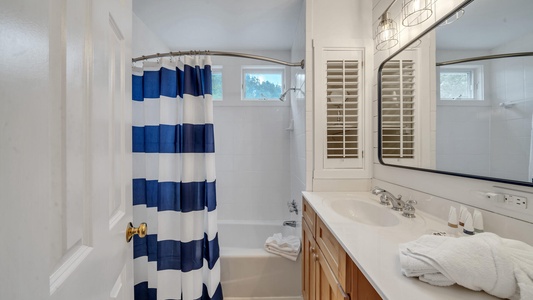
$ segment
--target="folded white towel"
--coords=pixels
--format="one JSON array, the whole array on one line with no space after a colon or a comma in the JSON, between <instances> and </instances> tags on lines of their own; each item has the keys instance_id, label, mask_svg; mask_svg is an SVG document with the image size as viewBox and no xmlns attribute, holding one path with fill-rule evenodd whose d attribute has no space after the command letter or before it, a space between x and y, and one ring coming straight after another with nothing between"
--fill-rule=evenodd
<instances>
[{"instance_id":1,"label":"folded white towel","mask_svg":"<svg viewBox=\"0 0 533 300\"><path fill-rule=\"evenodd\" d=\"M440 273L428 273L421 275L418 280L437 286L450 286L455 284L456 283L449 279L447 277Z\"/></svg>"},{"instance_id":2,"label":"folded white towel","mask_svg":"<svg viewBox=\"0 0 533 300\"><path fill-rule=\"evenodd\" d=\"M299 253L291 253L280 251L274 248L269 247L265 247L265 250L270 253L278 255L293 261L296 261L299 255Z\"/></svg>"},{"instance_id":3,"label":"folded white towel","mask_svg":"<svg viewBox=\"0 0 533 300\"><path fill-rule=\"evenodd\" d=\"M285 257L294 261L296 260L300 252L300 239L295 236L289 236L283 237L281 233L277 233L272 236L267 238L264 245L266 251Z\"/></svg>"},{"instance_id":4,"label":"folded white towel","mask_svg":"<svg viewBox=\"0 0 533 300\"><path fill-rule=\"evenodd\" d=\"M519 295L520 299L526 299L533 294L533 247L521 242L503 239L493 233L483 233L470 237L464 237L458 238L426 235L414 241L400 245L400 261L402 269L402 273L406 276L414 277L418 276L422 281L437 285L449 285L453 282L476 291L483 290L490 294L503 298L515 298ZM434 274L442 274L447 280Z\"/></svg>"}]
</instances>

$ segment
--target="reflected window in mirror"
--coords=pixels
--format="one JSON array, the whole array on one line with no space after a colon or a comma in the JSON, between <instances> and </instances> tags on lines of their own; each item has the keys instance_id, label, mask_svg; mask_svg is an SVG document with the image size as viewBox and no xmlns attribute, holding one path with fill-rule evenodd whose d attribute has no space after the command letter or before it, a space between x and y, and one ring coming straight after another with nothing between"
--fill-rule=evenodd
<instances>
[{"instance_id":1,"label":"reflected window in mirror","mask_svg":"<svg viewBox=\"0 0 533 300\"><path fill-rule=\"evenodd\" d=\"M442 66L438 68L439 76L439 99L445 101L467 101L471 100L482 101L484 100L484 70L482 65L462 65L458 66Z\"/></svg>"}]
</instances>

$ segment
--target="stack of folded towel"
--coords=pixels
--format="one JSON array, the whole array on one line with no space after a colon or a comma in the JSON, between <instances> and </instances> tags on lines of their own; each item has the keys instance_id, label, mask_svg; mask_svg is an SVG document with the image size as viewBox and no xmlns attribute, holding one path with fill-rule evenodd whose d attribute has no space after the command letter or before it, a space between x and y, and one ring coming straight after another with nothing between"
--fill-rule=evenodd
<instances>
[{"instance_id":1,"label":"stack of folded towel","mask_svg":"<svg viewBox=\"0 0 533 300\"><path fill-rule=\"evenodd\" d=\"M276 254L291 260L296 261L300 252L300 239L295 236L289 236L283 237L281 233L277 233L272 236L267 238L264 246L266 251L271 253Z\"/></svg>"},{"instance_id":2,"label":"stack of folded towel","mask_svg":"<svg viewBox=\"0 0 533 300\"><path fill-rule=\"evenodd\" d=\"M410 277L418 277L422 281L439 286L448 286L456 283L467 288L477 291L482 290L492 295L503 298L520 299L533 299L533 247L520 241L504 239L492 233L483 233L470 237L463 237L459 238L430 235L425 235L414 241L400 245L400 261L403 275Z\"/></svg>"}]
</instances>

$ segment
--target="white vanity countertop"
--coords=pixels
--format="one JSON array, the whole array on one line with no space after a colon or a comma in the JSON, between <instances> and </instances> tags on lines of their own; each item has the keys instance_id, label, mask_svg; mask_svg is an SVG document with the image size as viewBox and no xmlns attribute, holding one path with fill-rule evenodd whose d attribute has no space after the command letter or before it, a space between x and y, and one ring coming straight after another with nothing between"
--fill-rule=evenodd
<instances>
[{"instance_id":1,"label":"white vanity countertop","mask_svg":"<svg viewBox=\"0 0 533 300\"><path fill-rule=\"evenodd\" d=\"M444 231L448 228L445 222L423 212L416 211L417 218L409 219L399 215L400 224L392 227L381 227L363 224L342 216L335 212L330 205L334 201L340 199L357 199L378 205L379 197L375 196L368 192L303 192L303 195L334 235L348 254L382 297L389 300L447 299L499 299L484 292L476 292L457 285L449 287L438 287L422 282L416 278L409 278L401 275L398 248L399 244L414 240L422 235L437 231ZM396 214L402 214L397 212L390 210ZM390 208L380 207L386 210Z\"/></svg>"}]
</instances>

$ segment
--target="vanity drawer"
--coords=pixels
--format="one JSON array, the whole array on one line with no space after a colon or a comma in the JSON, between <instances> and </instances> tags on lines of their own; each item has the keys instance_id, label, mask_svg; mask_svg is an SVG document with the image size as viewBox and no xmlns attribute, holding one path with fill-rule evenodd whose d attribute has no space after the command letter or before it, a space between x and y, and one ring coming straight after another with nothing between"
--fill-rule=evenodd
<instances>
[{"instance_id":1,"label":"vanity drawer","mask_svg":"<svg viewBox=\"0 0 533 300\"><path fill-rule=\"evenodd\" d=\"M343 248L338 242L333 234L329 230L321 219L318 216L316 219L316 234L315 232L316 241L323 254L326 261L331 268L336 277L343 288L346 288L346 271L347 267L346 254Z\"/></svg>"},{"instance_id":2,"label":"vanity drawer","mask_svg":"<svg viewBox=\"0 0 533 300\"><path fill-rule=\"evenodd\" d=\"M303 219L306 221L313 236L314 238L316 229L315 230L316 218L316 213L309 204L305 198L302 198L302 211Z\"/></svg>"}]
</instances>

